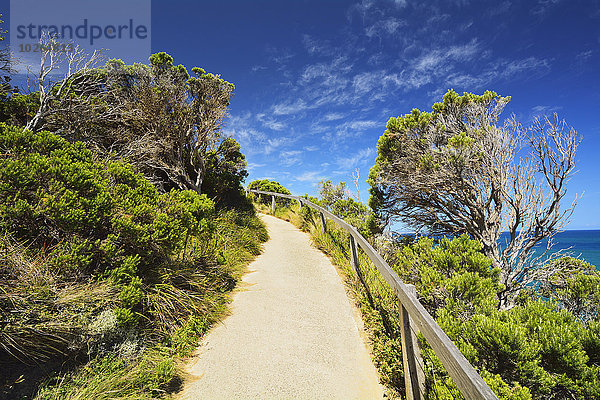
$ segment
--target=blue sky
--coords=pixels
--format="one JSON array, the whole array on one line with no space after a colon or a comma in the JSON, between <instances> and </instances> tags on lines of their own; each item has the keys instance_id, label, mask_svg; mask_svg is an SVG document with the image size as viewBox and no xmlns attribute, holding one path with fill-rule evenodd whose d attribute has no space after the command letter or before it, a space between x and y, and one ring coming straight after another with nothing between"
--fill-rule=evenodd
<instances>
[{"instance_id":1,"label":"blue sky","mask_svg":"<svg viewBox=\"0 0 600 400\"><path fill-rule=\"evenodd\" d=\"M573 216L569 229L600 229L600 1L541 0L537 1L420 1L398 0L346 1L207 1L155 0L152 4L152 52L165 51L186 67L200 66L235 84L236 88L224 132L240 141L248 162L250 175L247 181L264 178L277 180L296 194L316 194L318 180L346 181L354 189L352 174L358 168L360 175L360 198L367 201L368 187L365 181L376 156L376 143L390 117L408 113L413 108L428 110L449 89L479 93L489 89L513 97L503 116L507 118L513 113L525 124L534 116L556 111L584 137L578 155L578 173L569 184L569 197L585 192Z\"/></svg>"}]
</instances>

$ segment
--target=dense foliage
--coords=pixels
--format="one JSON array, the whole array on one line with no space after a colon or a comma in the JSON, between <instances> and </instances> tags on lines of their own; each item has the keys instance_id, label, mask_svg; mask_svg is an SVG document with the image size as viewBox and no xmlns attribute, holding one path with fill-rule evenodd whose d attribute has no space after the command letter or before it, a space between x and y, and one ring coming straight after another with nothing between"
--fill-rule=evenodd
<instances>
[{"instance_id":1,"label":"dense foliage","mask_svg":"<svg viewBox=\"0 0 600 400\"><path fill-rule=\"evenodd\" d=\"M208 158L219 152L220 132L234 88L232 84L198 67L192 68L191 75L183 65L174 65L172 57L164 52L151 55L148 64L125 65L122 60L111 60L103 67L96 66L98 53L88 56L78 47L72 52L60 52L61 44L56 37L42 36L42 63L37 81L40 90L34 95L38 106L24 115L22 103L10 122L25 122L26 128L35 131L44 129L73 140L83 141L98 154L115 159L126 158L158 188L166 192L173 188L201 192L207 171ZM68 62L74 67L64 74L50 79L49 74L57 69L60 62ZM237 175L245 169L245 161L241 152L235 164ZM16 106L12 100L6 104Z\"/></svg>"},{"instance_id":2,"label":"dense foliage","mask_svg":"<svg viewBox=\"0 0 600 400\"><path fill-rule=\"evenodd\" d=\"M207 154L206 161L206 173L202 185L202 193L205 194L214 201L217 208L230 207L240 207L251 208L245 195L242 183L247 176L245 156L241 152L240 144L232 138L227 138L219 144L217 148Z\"/></svg>"},{"instance_id":3,"label":"dense foliage","mask_svg":"<svg viewBox=\"0 0 600 400\"><path fill-rule=\"evenodd\" d=\"M24 94L12 91L0 94L0 122L4 122L12 125L21 126L25 126L39 106L39 97L36 93Z\"/></svg>"},{"instance_id":4,"label":"dense foliage","mask_svg":"<svg viewBox=\"0 0 600 400\"><path fill-rule=\"evenodd\" d=\"M564 271L571 270L565 284L559 289L543 291L551 299L545 300L532 288L528 294L523 293L517 305L509 310L496 310L496 294L501 288L498 269L490 268L491 261L481 253L481 245L464 235L454 239L443 239L435 245L431 239L424 238L398 251L397 262L394 268L405 281L415 284L421 301L472 364L478 367L484 379L495 375L495 385L504 380L503 386L513 386L507 398L562 399L578 398L585 399L597 398L600 388L600 379L598 323L594 320L579 318L598 308L598 298L589 290L600 282L600 274L591 269L581 269L582 261L574 259L562 258ZM446 386L436 389L439 396L450 395L456 390ZM565 306L567 298L581 307L577 313ZM582 281L595 283L581 285Z\"/></svg>"},{"instance_id":5,"label":"dense foliage","mask_svg":"<svg viewBox=\"0 0 600 400\"><path fill-rule=\"evenodd\" d=\"M363 236L370 237L377 233L381 233L381 227L377 218L373 212L368 206L353 198L345 182L341 182L334 186L330 180L319 182L319 192L320 198L315 202L326 208L334 214L343 219L348 223L356 227Z\"/></svg>"},{"instance_id":6,"label":"dense foliage","mask_svg":"<svg viewBox=\"0 0 600 400\"><path fill-rule=\"evenodd\" d=\"M291 194L289 190L281 185L280 183L275 181L271 181L267 179L257 180L253 181L246 187L250 190L257 190L261 191L279 193L289 195ZM267 205L271 205L272 200L270 196L255 194L250 194L261 204ZM287 207L290 203L291 200L279 197L275 197L276 205Z\"/></svg>"},{"instance_id":7,"label":"dense foliage","mask_svg":"<svg viewBox=\"0 0 600 400\"><path fill-rule=\"evenodd\" d=\"M17 127L0 124L0 312L0 363L14 363L14 373L23 372L24 365L40 362L47 366L58 360L58 369L75 365L83 360L81 353L90 358L100 357L97 365L111 365L119 374L140 373L139 379L157 379L154 385L144 388L140 382L127 384L136 389L131 393L168 389L176 375L173 357L191 350L194 342L223 311L227 292L231 290L240 274L240 266L260 251L260 241L266 239L266 231L250 210L249 215L234 211L216 214L213 202L205 196L189 190L173 190L162 194L130 165L120 161L97 161L97 157L81 142L69 142L48 132L32 133ZM8 374L2 384L5 390L18 375ZM166 350L143 350L159 343L168 346ZM117 354L118 360L102 360L109 353ZM48 392L61 398L49 385ZM69 383L70 390L82 383ZM157 368L154 372L145 371L150 367ZM166 370L158 368L163 362Z\"/></svg>"}]
</instances>

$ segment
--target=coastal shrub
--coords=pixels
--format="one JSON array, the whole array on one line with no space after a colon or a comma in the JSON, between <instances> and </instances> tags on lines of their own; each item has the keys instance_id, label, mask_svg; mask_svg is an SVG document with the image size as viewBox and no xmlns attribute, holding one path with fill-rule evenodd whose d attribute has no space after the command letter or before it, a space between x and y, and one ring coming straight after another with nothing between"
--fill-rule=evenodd
<instances>
[{"instance_id":1,"label":"coastal shrub","mask_svg":"<svg viewBox=\"0 0 600 400\"><path fill-rule=\"evenodd\" d=\"M248 186L248 190L257 190L261 191L279 193L289 195L291 194L289 190L281 185L280 183L275 181L271 181L267 179L257 180L251 182ZM270 206L272 201L270 196L255 194L251 194L255 200L261 204ZM279 197L275 197L276 205L284 207L288 207L292 202L288 199Z\"/></svg>"},{"instance_id":2,"label":"coastal shrub","mask_svg":"<svg viewBox=\"0 0 600 400\"><path fill-rule=\"evenodd\" d=\"M558 270L544 285L530 290L529 297L521 296L520 304L508 310L497 310L497 293L503 288L499 281L499 270L490 267L491 261L481 253L481 245L465 235L453 239L443 238L436 242L429 238L422 238L398 251L395 269L403 280L416 285L419 298L450 338L501 398L566 399L571 398L594 399L600 389L600 382L597 378L600 337L597 333L597 313L592 312L597 306L595 289L597 274L594 267L575 259L563 259L564 270ZM430 349L425 345L424 354L430 365L430 381L442 377L443 385L431 385L430 390L434 398L444 397L444 393L451 393L454 386Z\"/></svg>"},{"instance_id":3,"label":"coastal shrub","mask_svg":"<svg viewBox=\"0 0 600 400\"><path fill-rule=\"evenodd\" d=\"M465 320L481 309L487 309L495 307L497 303L496 293L501 289L499 282L499 270L491 267L491 261L481 253L481 246L479 242L470 240L466 234L454 239L443 238L436 244L432 238L423 237L411 244L400 248L396 255L396 264L392 267L404 281L414 284L419 294L419 299L430 313L435 316L440 309L445 308L451 309L455 315L459 315Z\"/></svg>"},{"instance_id":4,"label":"coastal shrub","mask_svg":"<svg viewBox=\"0 0 600 400\"><path fill-rule=\"evenodd\" d=\"M0 123L0 229L27 243L33 248L52 248L49 255L53 269L66 276L79 277L92 276L110 278L120 287L120 306L114 311L123 325L134 325L142 319L152 319L145 297L148 287L165 281L164 272L178 268L172 263L172 256L181 251L190 237L212 232L214 228L212 222L214 209L212 201L191 191L172 191L161 195L142 175L134 172L130 165L120 162L101 163L94 160L93 154L80 142L71 143L48 132L34 133Z\"/></svg>"},{"instance_id":5,"label":"coastal shrub","mask_svg":"<svg viewBox=\"0 0 600 400\"><path fill-rule=\"evenodd\" d=\"M585 323L592 321L597 320L600 314L600 274L596 267L582 260L571 257L565 257L552 261L549 268L554 272L545 279L539 282L538 291L547 298L551 298L558 303L560 307L565 308L572 312L579 319Z\"/></svg>"}]
</instances>

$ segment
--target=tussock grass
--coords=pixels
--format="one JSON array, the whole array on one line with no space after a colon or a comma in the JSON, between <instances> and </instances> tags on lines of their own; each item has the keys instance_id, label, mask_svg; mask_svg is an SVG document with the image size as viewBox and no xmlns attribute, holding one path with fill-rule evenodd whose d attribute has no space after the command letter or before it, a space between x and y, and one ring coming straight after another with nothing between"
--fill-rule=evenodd
<instances>
[{"instance_id":1,"label":"tussock grass","mask_svg":"<svg viewBox=\"0 0 600 400\"><path fill-rule=\"evenodd\" d=\"M137 330L120 326L114 310L119 305L119 289L110 279L61 277L53 271L51 249L44 251L30 251L26 245L5 234L0 237L0 306L3 324L0 329L0 364L11 365L11 371L3 375L0 381L0 398L34 398L42 400L67 399L142 399L159 398L178 390L182 382L181 358L192 354L202 336L214 323L227 314L228 296L250 261L261 252L262 243L268 239L266 228L253 212L243 213L231 210L219 213L213 220L214 234L189 238L188 244L152 278L157 282L145 288L144 307L153 318Z\"/></svg>"}]
</instances>

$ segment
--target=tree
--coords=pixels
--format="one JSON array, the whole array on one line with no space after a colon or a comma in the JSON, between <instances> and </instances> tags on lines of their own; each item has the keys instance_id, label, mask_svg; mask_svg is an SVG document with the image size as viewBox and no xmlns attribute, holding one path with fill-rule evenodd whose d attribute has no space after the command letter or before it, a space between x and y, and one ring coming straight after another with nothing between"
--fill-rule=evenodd
<instances>
[{"instance_id":1,"label":"tree","mask_svg":"<svg viewBox=\"0 0 600 400\"><path fill-rule=\"evenodd\" d=\"M127 67L121 60L111 60L102 71L109 93L105 100L108 105L118 105L123 110L118 124L110 123L100 126L102 133L96 136L97 123L78 131L79 138L89 142L105 155L113 151L118 157L126 157L134 164L157 186L165 191L174 188L195 190L200 194L207 167L206 162L208 155L219 147L220 133L234 86L219 77L196 67L192 69L194 76L190 76L183 65L175 66L172 57L163 52L150 56L150 65L136 64Z\"/></svg>"},{"instance_id":2,"label":"tree","mask_svg":"<svg viewBox=\"0 0 600 400\"><path fill-rule=\"evenodd\" d=\"M426 231L435 235L459 235L464 233L481 242L483 252L500 271L500 282L505 286L499 295L499 308L512 308L519 292L532 282L546 279L556 265L548 261L559 256L550 254L553 236L564 227L573 211L577 198L569 207L560 207L566 193L566 185L574 171L576 150L580 141L575 130L557 118L536 118L532 126L525 128L513 119L503 126L498 126L498 118L510 99L489 91L480 96L468 93L461 96L451 90L443 98L443 102L434 104L431 112L422 112L416 109L404 116L390 119L378 143L378 157L370 172L370 206L387 221L400 220L420 231ZM549 239L543 254L536 254L532 249L545 239ZM508 242L504 248L499 247L500 233L509 232Z\"/></svg>"},{"instance_id":3,"label":"tree","mask_svg":"<svg viewBox=\"0 0 600 400\"><path fill-rule=\"evenodd\" d=\"M243 191L242 183L247 176L245 156L241 152L240 144L234 138L227 138L219 144L218 148L208 154L206 161L206 172L201 191L214 201L217 207L228 207L235 206L240 207L246 204Z\"/></svg>"},{"instance_id":4,"label":"tree","mask_svg":"<svg viewBox=\"0 0 600 400\"><path fill-rule=\"evenodd\" d=\"M220 133L234 85L200 68L191 68L194 76L190 76L183 65L175 66L172 57L163 52L151 56L149 65L140 64L126 65L120 60L110 60L104 68L96 68L101 56L99 51L87 56L77 45L61 43L56 37L45 34L40 40L41 64L37 79L39 94L39 109L25 127L33 131L46 129L72 140L81 140L106 158L126 158L163 192L173 188L194 190L201 194L208 155L218 149ZM56 79L56 71L65 67L64 72Z\"/></svg>"},{"instance_id":5,"label":"tree","mask_svg":"<svg viewBox=\"0 0 600 400\"><path fill-rule=\"evenodd\" d=\"M319 182L319 190L320 200L317 202L322 206L328 209L334 214L343 219L348 223L356 227L364 237L369 237L382 232L380 224L373 212L368 206L358 201L351 197L351 192L345 182L341 182L335 186L330 180Z\"/></svg>"},{"instance_id":6,"label":"tree","mask_svg":"<svg viewBox=\"0 0 600 400\"><path fill-rule=\"evenodd\" d=\"M257 180L251 182L248 186L248 190L254 190L284 194L291 195L290 191L279 183L275 181L271 181L267 179ZM257 202L267 205L271 205L271 198L263 195L257 195ZM276 204L281 206L286 207L290 204L290 200L285 198L277 197L275 198Z\"/></svg>"},{"instance_id":7,"label":"tree","mask_svg":"<svg viewBox=\"0 0 600 400\"><path fill-rule=\"evenodd\" d=\"M332 206L339 201L342 201L351 198L351 193L346 183L347 182L341 182L337 185L334 186L330 180L324 181L324 180L319 182L318 186L319 188L319 194L321 198L321 203L327 207Z\"/></svg>"}]
</instances>

